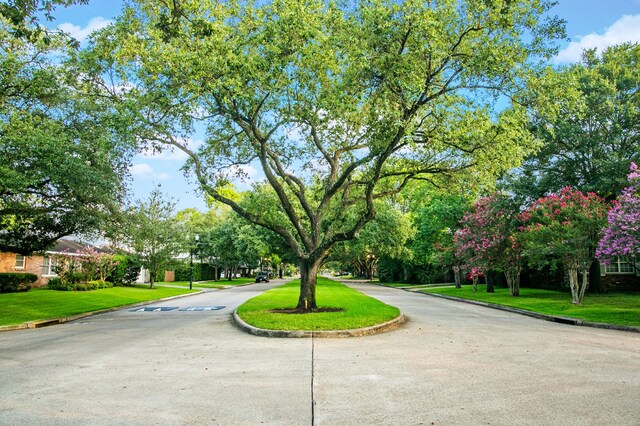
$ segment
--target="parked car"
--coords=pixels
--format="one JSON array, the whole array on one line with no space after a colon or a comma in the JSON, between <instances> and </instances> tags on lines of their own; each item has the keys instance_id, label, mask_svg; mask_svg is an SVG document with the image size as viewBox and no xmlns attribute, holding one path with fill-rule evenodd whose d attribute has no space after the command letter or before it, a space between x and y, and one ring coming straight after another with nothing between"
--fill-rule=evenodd
<instances>
[{"instance_id":1,"label":"parked car","mask_svg":"<svg viewBox=\"0 0 640 426\"><path fill-rule=\"evenodd\" d=\"M269 276L268 272L262 271L261 271L257 273L255 281L256 283L263 282L269 282Z\"/></svg>"}]
</instances>

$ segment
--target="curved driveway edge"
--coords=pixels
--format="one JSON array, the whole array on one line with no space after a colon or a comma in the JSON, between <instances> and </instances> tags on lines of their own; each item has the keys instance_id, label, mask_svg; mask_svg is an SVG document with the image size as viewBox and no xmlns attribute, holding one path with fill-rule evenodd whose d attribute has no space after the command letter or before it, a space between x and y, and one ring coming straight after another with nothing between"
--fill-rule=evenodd
<instances>
[{"instance_id":1,"label":"curved driveway edge","mask_svg":"<svg viewBox=\"0 0 640 426\"><path fill-rule=\"evenodd\" d=\"M569 317L563 317L544 314L517 308L485 302L434 293L426 292L413 292L420 294L456 301L472 304L523 315L532 317L548 321L572 325L607 329L623 331L640 332L640 327L628 326L594 322L581 319Z\"/></svg>"},{"instance_id":2,"label":"curved driveway edge","mask_svg":"<svg viewBox=\"0 0 640 426\"><path fill-rule=\"evenodd\" d=\"M123 309L127 309L170 300L200 294L205 291L196 292L167 297L159 299L145 301L132 304L118 306L79 314L67 317L49 319L34 321L30 321L20 324L0 326L0 332L17 330L41 328L47 326L60 324L76 320L95 315L117 311Z\"/></svg>"},{"instance_id":3,"label":"curved driveway edge","mask_svg":"<svg viewBox=\"0 0 640 426\"><path fill-rule=\"evenodd\" d=\"M359 337L377 334L397 329L408 320L402 313L397 317L384 323L358 329L340 330L323 330L319 331L301 330L273 330L257 328L247 323L241 319L236 310L234 310L232 317L234 323L237 327L246 332L253 335L265 337L305 338L311 337L328 338Z\"/></svg>"}]
</instances>

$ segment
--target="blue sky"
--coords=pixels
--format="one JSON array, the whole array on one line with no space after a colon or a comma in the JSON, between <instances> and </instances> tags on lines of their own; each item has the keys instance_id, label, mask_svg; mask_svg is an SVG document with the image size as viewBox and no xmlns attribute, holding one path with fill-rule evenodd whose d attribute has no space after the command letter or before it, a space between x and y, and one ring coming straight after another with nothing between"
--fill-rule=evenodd
<instances>
[{"instance_id":1,"label":"blue sky","mask_svg":"<svg viewBox=\"0 0 640 426\"><path fill-rule=\"evenodd\" d=\"M560 0L554 9L554 13L566 20L566 28L570 41L560 43L560 54L553 60L557 65L577 61L583 48L597 47L601 48L626 41L640 42L640 0ZM137 155L131 169L133 198L146 198L155 185L161 185L161 190L175 199L178 210L190 207L206 210L206 204L202 195L197 193L197 184L185 178L180 168L184 162L184 156L177 153L166 152L158 155ZM70 33L80 40L84 40L91 31L103 27L119 13L122 2L118 0L90 0L89 5L75 6L66 9L60 8L55 12L56 22L53 24ZM261 173L250 167L244 171L251 177L259 177Z\"/></svg>"}]
</instances>

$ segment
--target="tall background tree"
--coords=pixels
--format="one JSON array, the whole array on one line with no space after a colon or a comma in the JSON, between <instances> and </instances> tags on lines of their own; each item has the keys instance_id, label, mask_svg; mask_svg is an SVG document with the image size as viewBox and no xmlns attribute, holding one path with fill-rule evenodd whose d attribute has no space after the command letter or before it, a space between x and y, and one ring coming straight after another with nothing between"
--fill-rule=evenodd
<instances>
[{"instance_id":1,"label":"tall background tree","mask_svg":"<svg viewBox=\"0 0 640 426\"><path fill-rule=\"evenodd\" d=\"M522 167L516 170L510 182L509 189L530 202L570 185L584 192L594 192L605 199L614 199L625 185L625 179L629 163L640 159L640 45L636 43L627 43L607 48L601 52L586 50L580 63L570 65L545 74L541 78L531 80L531 88L536 98L545 99L542 108L532 108L532 130L545 143L541 150L527 158Z\"/></svg>"},{"instance_id":2,"label":"tall background tree","mask_svg":"<svg viewBox=\"0 0 640 426\"><path fill-rule=\"evenodd\" d=\"M46 248L59 238L71 234L86 234L98 230L106 216L119 207L125 192L125 184L131 151L123 125L114 110L99 98L89 97L85 86L77 79L78 69L73 65L77 44L61 32L43 30L33 15L41 12L49 16L54 5L74 3L70 1L14 1L1 4L0 39L0 250L26 254Z\"/></svg>"},{"instance_id":3,"label":"tall background tree","mask_svg":"<svg viewBox=\"0 0 640 426\"><path fill-rule=\"evenodd\" d=\"M317 0L277 1L255 3L184 0L179 2L133 1L114 25L95 37L91 51L86 54L88 72L93 72L102 90L110 90L115 102L135 115L137 138L155 145L178 147L190 156L190 165L203 190L214 199L230 206L239 215L280 235L294 251L302 274L298 309L315 309L316 271L335 244L352 239L376 216L374 200L399 192L412 179L444 180L465 173L481 185L491 185L496 175L512 167L536 145L525 127L525 111L516 104L497 115L494 108L502 95L517 97L526 75L555 51L548 41L563 34L563 23L546 15L552 3L544 0L502 1L402 1L325 2ZM250 209L225 196L220 190L240 164L259 163L277 203L276 209ZM192 150L185 144L197 125L209 129L205 145Z\"/></svg>"}]
</instances>

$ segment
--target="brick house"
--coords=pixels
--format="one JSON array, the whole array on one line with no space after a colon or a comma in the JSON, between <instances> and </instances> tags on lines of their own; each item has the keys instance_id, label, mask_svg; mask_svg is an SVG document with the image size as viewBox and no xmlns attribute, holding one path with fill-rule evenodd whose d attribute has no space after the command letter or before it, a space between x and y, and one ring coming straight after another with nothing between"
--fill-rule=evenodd
<instances>
[{"instance_id":1,"label":"brick house","mask_svg":"<svg viewBox=\"0 0 640 426\"><path fill-rule=\"evenodd\" d=\"M37 254L26 256L14 253L0 253L0 272L17 272L32 273L38 276L38 280L32 285L35 287L44 287L48 283L49 279L56 276L55 269L55 254L76 254L89 245L68 239L61 239L56 242L54 247L42 254ZM104 252L104 250L94 247L98 252Z\"/></svg>"},{"instance_id":2,"label":"brick house","mask_svg":"<svg viewBox=\"0 0 640 426\"><path fill-rule=\"evenodd\" d=\"M600 264L601 275L603 283L609 288L615 290L627 290L638 289L640 285L640 261L629 258L622 257L618 257L609 265Z\"/></svg>"}]
</instances>

